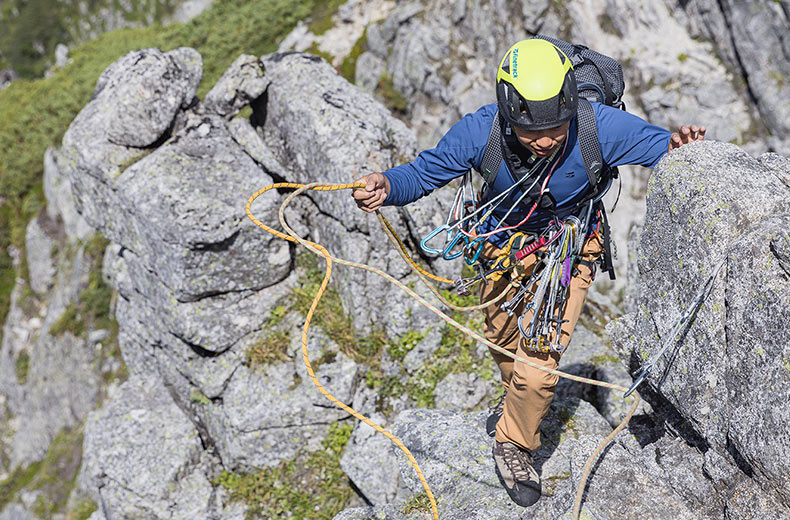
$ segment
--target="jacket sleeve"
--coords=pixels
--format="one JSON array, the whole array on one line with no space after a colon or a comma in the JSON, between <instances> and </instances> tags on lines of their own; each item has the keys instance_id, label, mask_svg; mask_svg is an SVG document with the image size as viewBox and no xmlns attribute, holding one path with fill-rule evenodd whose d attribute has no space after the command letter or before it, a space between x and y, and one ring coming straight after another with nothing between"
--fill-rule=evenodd
<instances>
[{"instance_id":1,"label":"jacket sleeve","mask_svg":"<svg viewBox=\"0 0 790 520\"><path fill-rule=\"evenodd\" d=\"M486 105L473 114L467 114L450 129L439 142L435 148L423 151L412 161L384 172L390 183L391 191L384 203L386 205L402 206L415 201L463 174L471 168L478 167L481 162L496 108L491 112L491 105Z\"/></svg>"},{"instance_id":2,"label":"jacket sleeve","mask_svg":"<svg viewBox=\"0 0 790 520\"><path fill-rule=\"evenodd\" d=\"M667 153L671 132L649 123L637 116L621 110L602 105L596 104L596 110L598 117L599 138L604 162L610 166L629 165L639 165L652 168Z\"/></svg>"}]
</instances>

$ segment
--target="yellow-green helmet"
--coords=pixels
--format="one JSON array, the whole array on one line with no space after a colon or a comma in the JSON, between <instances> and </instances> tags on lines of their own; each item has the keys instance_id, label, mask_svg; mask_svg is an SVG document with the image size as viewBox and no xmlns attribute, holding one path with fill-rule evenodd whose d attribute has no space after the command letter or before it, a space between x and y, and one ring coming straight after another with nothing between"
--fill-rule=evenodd
<instances>
[{"instance_id":1,"label":"yellow-green helmet","mask_svg":"<svg viewBox=\"0 0 790 520\"><path fill-rule=\"evenodd\" d=\"M576 81L570 60L557 46L543 39L534 38L520 41L511 47L500 62L497 73L497 97L500 114L512 125L527 130L540 130L556 127L571 119L576 112L578 106Z\"/></svg>"}]
</instances>

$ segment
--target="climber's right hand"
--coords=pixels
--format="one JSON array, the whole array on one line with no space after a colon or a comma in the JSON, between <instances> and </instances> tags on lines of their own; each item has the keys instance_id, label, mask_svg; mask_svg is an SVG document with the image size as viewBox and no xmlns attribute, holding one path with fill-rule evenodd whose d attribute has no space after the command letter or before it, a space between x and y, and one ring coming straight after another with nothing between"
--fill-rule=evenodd
<instances>
[{"instance_id":1,"label":"climber's right hand","mask_svg":"<svg viewBox=\"0 0 790 520\"><path fill-rule=\"evenodd\" d=\"M379 209L390 192L390 183L386 176L380 173L373 173L358 179L356 183L365 183L365 189L359 188L353 190L352 195L358 207L364 211L369 212L373 212Z\"/></svg>"}]
</instances>

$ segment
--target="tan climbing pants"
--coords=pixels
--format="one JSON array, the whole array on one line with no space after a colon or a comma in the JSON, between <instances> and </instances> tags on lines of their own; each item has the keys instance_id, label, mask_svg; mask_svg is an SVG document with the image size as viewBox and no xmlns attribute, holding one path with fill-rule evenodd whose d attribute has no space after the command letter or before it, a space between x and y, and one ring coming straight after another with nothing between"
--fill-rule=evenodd
<instances>
[{"instance_id":1,"label":"tan climbing pants","mask_svg":"<svg viewBox=\"0 0 790 520\"><path fill-rule=\"evenodd\" d=\"M521 363L493 349L488 348L500 370L503 384L507 391L503 415L497 425L496 440L500 442L510 442L528 450L537 450L540 446L540 425L550 406L559 377ZM498 306L512 298L517 291L506 276L499 280L482 286L480 292L480 302L490 301L506 289L510 293L499 302L484 309L484 333L486 338L509 351L524 357L540 365L554 369L558 367L560 355L554 352L544 354L525 349L526 340L518 329L518 317L524 313L523 324L529 324L532 317L532 311L523 312L529 300L525 298L511 317ZM578 273L572 277L568 296L563 309L562 319L568 320L561 325L560 343L567 347L580 314L593 276L589 267L583 264L577 264ZM603 247L597 238L590 238L584 244L581 256L583 260L591 261L599 260ZM529 276L538 261L537 255L533 254L523 259L519 271ZM487 242L482 253L485 258L492 259L497 257L500 249ZM556 335L550 338L552 343L556 342Z\"/></svg>"}]
</instances>

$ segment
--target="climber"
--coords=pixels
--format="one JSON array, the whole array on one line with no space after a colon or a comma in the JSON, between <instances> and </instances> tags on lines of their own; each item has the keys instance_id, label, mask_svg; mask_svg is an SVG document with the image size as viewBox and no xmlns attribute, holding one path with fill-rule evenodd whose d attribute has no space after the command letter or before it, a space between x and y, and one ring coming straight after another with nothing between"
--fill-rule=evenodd
<instances>
[{"instance_id":1,"label":"climber","mask_svg":"<svg viewBox=\"0 0 790 520\"><path fill-rule=\"evenodd\" d=\"M556 45L538 38L517 42L500 61L497 73L497 101L461 118L444 136L435 148L421 152L414 160L381 173L369 174L358 180L367 186L352 193L358 207L370 213L386 205L401 206L413 202L472 169L479 170L495 117L501 118L503 160L491 184L481 195L481 203L495 199L528 173L537 162L547 163L533 184L538 190L514 190L501 199L507 202L477 227L479 234L500 229L503 224L520 225L517 229L492 233L482 245L481 262L490 266L516 230L537 237L551 224L584 211L592 188L581 153L577 124L578 90L570 60ZM499 368L505 393L491 412L488 427L495 437L493 450L496 472L512 500L523 507L534 504L540 497L540 477L533 467L533 454L540 446L540 425L552 401L558 376L525 365L492 349L491 353ZM484 332L487 339L542 366L557 369L562 351L568 346L604 248L599 218L578 219L586 224L565 299L560 304L561 319L547 343L561 348L539 349L519 327L519 318L528 324L533 312L529 293L508 313L497 304L484 308ZM685 144L705 139L705 126L681 126L675 134L650 124L633 114L599 103L592 103L602 158L607 168L625 164L652 167L667 153ZM515 294L514 272L480 286L480 302L489 301L505 290ZM522 259L518 270L527 279L545 255L539 250Z\"/></svg>"}]
</instances>

